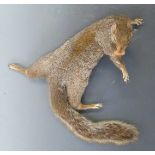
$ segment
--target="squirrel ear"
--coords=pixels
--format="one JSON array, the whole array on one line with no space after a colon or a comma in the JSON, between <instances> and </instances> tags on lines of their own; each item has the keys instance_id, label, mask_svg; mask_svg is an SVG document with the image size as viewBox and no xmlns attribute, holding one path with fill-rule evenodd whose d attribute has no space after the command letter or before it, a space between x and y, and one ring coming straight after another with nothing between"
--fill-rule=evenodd
<instances>
[{"instance_id":1,"label":"squirrel ear","mask_svg":"<svg viewBox=\"0 0 155 155\"><path fill-rule=\"evenodd\" d=\"M117 25L118 24L114 23L111 28L111 32L114 33L116 31Z\"/></svg>"}]
</instances>

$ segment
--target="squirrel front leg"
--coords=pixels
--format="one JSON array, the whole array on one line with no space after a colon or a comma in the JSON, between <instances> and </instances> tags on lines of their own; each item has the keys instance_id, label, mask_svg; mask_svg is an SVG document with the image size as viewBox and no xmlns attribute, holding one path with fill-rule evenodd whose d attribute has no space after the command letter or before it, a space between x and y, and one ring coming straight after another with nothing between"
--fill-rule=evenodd
<instances>
[{"instance_id":1,"label":"squirrel front leg","mask_svg":"<svg viewBox=\"0 0 155 155\"><path fill-rule=\"evenodd\" d=\"M122 73L124 82L127 83L129 79L128 71L127 70L123 61L121 57L113 56L110 57L110 58L116 67L120 69Z\"/></svg>"}]
</instances>

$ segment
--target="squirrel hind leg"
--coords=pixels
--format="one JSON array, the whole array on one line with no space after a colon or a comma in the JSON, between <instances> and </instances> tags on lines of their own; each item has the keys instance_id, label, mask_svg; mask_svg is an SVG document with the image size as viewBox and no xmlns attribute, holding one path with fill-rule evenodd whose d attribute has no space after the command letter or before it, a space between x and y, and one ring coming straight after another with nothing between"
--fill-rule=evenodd
<instances>
[{"instance_id":1,"label":"squirrel hind leg","mask_svg":"<svg viewBox=\"0 0 155 155\"><path fill-rule=\"evenodd\" d=\"M26 68L21 66L22 65L15 64L11 64L7 67L9 67L9 69L16 71L30 78L34 78L39 77L42 75L41 72L37 71L38 70L31 67Z\"/></svg>"}]
</instances>

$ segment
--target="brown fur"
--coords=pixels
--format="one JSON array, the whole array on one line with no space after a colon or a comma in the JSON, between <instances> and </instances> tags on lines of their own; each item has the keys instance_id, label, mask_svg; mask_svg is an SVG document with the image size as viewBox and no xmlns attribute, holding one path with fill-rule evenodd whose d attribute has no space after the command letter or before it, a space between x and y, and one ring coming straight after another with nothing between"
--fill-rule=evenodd
<instances>
[{"instance_id":1,"label":"brown fur","mask_svg":"<svg viewBox=\"0 0 155 155\"><path fill-rule=\"evenodd\" d=\"M101 108L101 104L93 104L85 105L81 103L81 98L88 83L89 77L93 69L104 55L108 55L112 61L122 72L124 81L127 82L129 78L127 70L122 60L122 56L125 54L125 50L132 37L132 24L136 24L138 25L142 24L142 19L130 19L124 16L110 16L87 27L69 40L64 43L61 47L50 53L42 57L31 66L27 68L24 68L18 65L14 64L9 65L10 68L20 72L31 78L40 77L45 77L48 81L51 104L50 104L52 108L55 113L68 127L73 133L79 137L89 142L104 143L112 143L120 145L128 143L136 140L138 136L138 131L134 126L117 120L113 121L93 122L87 119L81 115L76 109L80 110L93 109Z\"/></svg>"}]
</instances>

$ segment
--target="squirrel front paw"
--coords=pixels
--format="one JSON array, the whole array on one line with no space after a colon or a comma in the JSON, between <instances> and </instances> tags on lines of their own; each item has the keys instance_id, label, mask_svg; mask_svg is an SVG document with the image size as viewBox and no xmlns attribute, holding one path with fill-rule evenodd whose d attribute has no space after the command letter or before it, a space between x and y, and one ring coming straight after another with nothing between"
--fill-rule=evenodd
<instances>
[{"instance_id":1,"label":"squirrel front paw","mask_svg":"<svg viewBox=\"0 0 155 155\"><path fill-rule=\"evenodd\" d=\"M123 72L123 79L126 84L129 80L129 77L128 72Z\"/></svg>"},{"instance_id":2,"label":"squirrel front paw","mask_svg":"<svg viewBox=\"0 0 155 155\"><path fill-rule=\"evenodd\" d=\"M141 18L137 18L133 20L132 23L133 24L137 25L138 26L143 24L144 22L145 21Z\"/></svg>"}]
</instances>

